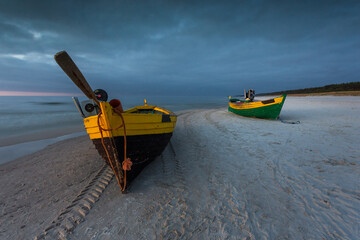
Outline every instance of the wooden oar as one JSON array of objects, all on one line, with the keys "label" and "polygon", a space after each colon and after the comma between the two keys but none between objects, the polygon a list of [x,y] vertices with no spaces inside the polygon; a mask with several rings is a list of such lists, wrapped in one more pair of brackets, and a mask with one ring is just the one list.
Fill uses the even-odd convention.
[{"label": "wooden oar", "polygon": [[55,60],[62,69],[69,77],[80,89],[89,99],[93,99],[97,104],[99,102],[98,101],[93,91],[84,77],[76,65],[66,51],[62,51],[57,53],[54,55]]}]

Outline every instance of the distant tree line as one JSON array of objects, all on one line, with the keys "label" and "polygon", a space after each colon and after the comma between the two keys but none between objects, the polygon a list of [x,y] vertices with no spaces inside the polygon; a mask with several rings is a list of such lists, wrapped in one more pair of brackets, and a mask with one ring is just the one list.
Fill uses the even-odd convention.
[{"label": "distant tree line", "polygon": [[324,86],[322,87],[309,88],[293,90],[289,90],[276,92],[266,93],[256,94],[259,95],[263,95],[261,96],[269,95],[273,95],[290,94],[294,94],[313,93],[334,92],[343,91],[360,91],[360,82],[352,82],[348,83],[334,84]]}]

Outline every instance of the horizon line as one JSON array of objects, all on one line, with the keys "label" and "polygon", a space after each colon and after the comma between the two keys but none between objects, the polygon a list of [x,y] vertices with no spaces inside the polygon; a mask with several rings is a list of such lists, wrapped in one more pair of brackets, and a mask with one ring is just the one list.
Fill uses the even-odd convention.
[{"label": "horizon line", "polygon": [[78,93],[65,93],[47,92],[42,92],[24,91],[0,91],[0,96],[82,96]]}]

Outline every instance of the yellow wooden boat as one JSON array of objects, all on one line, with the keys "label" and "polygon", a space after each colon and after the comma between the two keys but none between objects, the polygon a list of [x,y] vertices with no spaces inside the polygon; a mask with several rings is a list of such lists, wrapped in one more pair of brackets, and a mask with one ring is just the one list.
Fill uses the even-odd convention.
[{"label": "yellow wooden boat", "polygon": [[170,140],[176,124],[177,116],[171,111],[152,105],[148,105],[145,99],[144,106],[139,106],[123,111],[120,101],[116,99],[107,102],[107,94],[101,89],[100,94],[92,91],[85,79],[74,63],[66,52],[62,51],[55,55],[55,59],[60,66],[64,71],[83,92],[87,96],[95,103],[94,105],[88,104],[85,108],[86,111],[93,113],[92,116],[85,117],[81,106],[76,98],[75,103],[79,111],[84,117],[84,125],[89,136],[95,145],[99,153],[108,165],[112,167],[122,191],[125,192],[130,183],[140,172],[149,163],[162,153]]}]

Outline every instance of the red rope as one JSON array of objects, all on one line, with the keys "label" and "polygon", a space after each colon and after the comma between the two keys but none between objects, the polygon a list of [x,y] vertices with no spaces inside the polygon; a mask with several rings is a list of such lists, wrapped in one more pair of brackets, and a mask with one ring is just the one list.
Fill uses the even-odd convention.
[{"label": "red rope", "polygon": [[[101,141],[104,148],[107,156],[109,160],[111,166],[116,176],[119,185],[122,191],[124,191],[126,187],[127,182],[126,184],[127,177],[126,172],[130,170],[131,170],[132,163],[130,158],[127,158],[127,151],[126,153],[127,147],[127,142],[126,131],[125,122],[122,113],[119,109],[113,107],[113,111],[118,114],[121,118],[123,123],[119,126],[115,128],[106,129],[101,127],[100,122],[100,117],[102,114],[102,112],[99,113],[97,121],[99,129],[101,136]],[[123,186],[121,185],[118,171],[116,171],[111,161],[109,153],[104,143],[104,141],[102,131],[111,131],[119,129],[119,128],[123,127],[124,133],[124,159],[122,163],[122,167],[124,171],[124,182]]]}]

